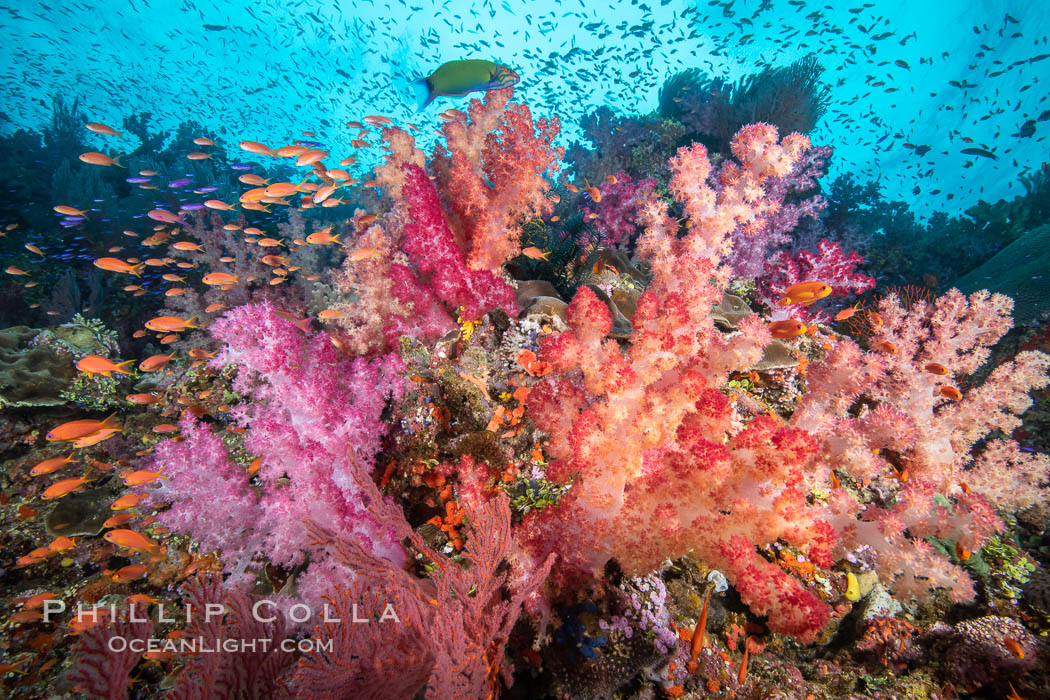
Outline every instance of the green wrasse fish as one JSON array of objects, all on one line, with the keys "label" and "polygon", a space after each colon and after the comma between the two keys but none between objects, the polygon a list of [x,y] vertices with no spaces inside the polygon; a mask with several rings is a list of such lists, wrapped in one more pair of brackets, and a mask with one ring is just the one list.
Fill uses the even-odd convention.
[{"label": "green wrasse fish", "polygon": [[517,73],[505,65],[486,60],[471,59],[445,62],[428,77],[413,82],[416,92],[420,110],[424,108],[438,96],[463,96],[473,91],[484,91],[514,86],[521,79]]}]

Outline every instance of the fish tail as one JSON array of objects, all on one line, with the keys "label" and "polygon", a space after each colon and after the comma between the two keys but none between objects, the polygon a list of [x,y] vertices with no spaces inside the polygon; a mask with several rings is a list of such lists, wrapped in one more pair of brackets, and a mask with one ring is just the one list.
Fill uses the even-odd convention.
[{"label": "fish tail", "polygon": [[191,325],[192,321],[197,318],[196,314],[187,319],[186,318],[185,326],[191,328],[198,328],[198,326]]},{"label": "fish tail", "polygon": [[140,277],[144,268],[146,263],[141,263],[130,268],[130,272],[133,276]]},{"label": "fish tail", "polygon": [[119,158],[124,156],[118,156],[114,158],[112,158],[112,160],[113,164],[119,167],[127,169],[125,168],[127,167],[123,165],[119,162]]},{"label": "fish tail", "polygon": [[412,83],[417,105],[417,111],[421,111],[431,103],[436,96],[434,93],[432,84],[429,78],[426,78],[414,81]]},{"label": "fish tail", "polygon": [[115,411],[102,420],[99,428],[106,427],[116,427],[116,424],[113,419],[117,416],[117,412]]},{"label": "fish tail", "polygon": [[125,365],[132,365],[136,360],[128,360],[123,362],[118,363],[113,371],[130,375],[134,372],[129,372],[122,369]]},{"label": "fish tail", "polygon": [[341,234],[337,234],[336,236],[332,236],[331,239],[334,242],[342,246],[342,242],[340,241],[338,236]]}]

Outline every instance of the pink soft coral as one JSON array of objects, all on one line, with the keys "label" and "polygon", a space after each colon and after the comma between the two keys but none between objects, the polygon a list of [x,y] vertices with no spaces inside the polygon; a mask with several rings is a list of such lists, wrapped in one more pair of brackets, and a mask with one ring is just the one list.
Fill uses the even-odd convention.
[{"label": "pink soft coral", "polygon": [[[325,334],[307,335],[267,304],[250,304],[233,309],[210,326],[211,334],[226,345],[212,364],[217,368],[232,364],[239,369],[233,390],[252,401],[234,407],[230,415],[245,427],[244,449],[261,458],[257,496],[226,455],[220,440],[188,416],[183,422],[187,444],[162,443],[157,453],[171,478],[168,487],[155,498],[173,500],[173,508],[162,517],[176,527],[186,529],[225,553],[229,569],[242,575],[254,556],[288,568],[302,564],[311,547],[302,522],[307,518],[340,530],[344,537],[358,537],[377,555],[402,565],[406,557],[390,524],[374,516],[374,504],[383,498],[369,477],[386,428],[380,417],[388,401],[401,396],[403,364],[393,354],[369,360],[344,358]],[[326,579],[333,575],[322,558],[312,558],[309,570],[325,571]],[[314,603],[324,587],[312,591]]]},{"label": "pink soft coral", "polygon": [[[951,400],[956,376],[969,376],[988,360],[990,349],[1010,328],[1011,299],[982,290],[967,297],[954,289],[932,302],[919,301],[906,308],[894,294],[882,299],[870,320],[872,352],[865,355],[850,341],[843,341],[809,372],[810,385],[791,421],[820,438],[823,469],[835,469],[865,483],[871,480],[892,506],[862,508],[851,496],[837,489],[832,499],[833,523],[841,534],[836,555],[862,551],[897,593],[920,596],[933,587],[944,586],[959,600],[973,599],[973,586],[966,573],[916,537],[931,536],[956,541],[969,550],[977,550],[988,536],[1003,526],[993,507],[1008,509],[1033,502],[1040,497],[1039,481],[1048,473],[1047,457],[1022,454],[1012,440],[994,440],[975,458],[973,448],[993,430],[1008,433],[1020,423],[1018,416],[1032,403],[1028,391],[1048,385],[1050,358],[1038,352],[1024,352],[992,371],[982,384],[961,392],[961,399]],[[844,410],[864,396],[858,416]],[[937,503],[945,497],[955,498],[952,507]],[[1016,484],[1016,493],[1002,487]]]},{"label": "pink soft coral", "polygon": [[649,199],[656,187],[657,180],[650,178],[634,181],[625,171],[621,170],[614,175],[614,180],[601,183],[598,187],[601,196],[599,203],[592,202],[582,207],[586,219],[592,219],[604,245],[615,246],[628,242],[639,229],[638,212],[641,205]]}]

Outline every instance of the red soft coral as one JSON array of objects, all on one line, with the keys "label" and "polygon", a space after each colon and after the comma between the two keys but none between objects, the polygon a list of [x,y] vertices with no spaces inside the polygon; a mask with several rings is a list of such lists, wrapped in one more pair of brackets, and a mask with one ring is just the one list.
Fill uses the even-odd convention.
[{"label": "red soft coral", "polygon": [[450,222],[471,269],[498,272],[503,263],[520,253],[520,221],[526,218],[549,215],[554,204],[544,196],[550,186],[544,174],[555,171],[564,150],[551,144],[561,129],[558,118],[534,120],[527,106],[510,102],[513,88],[489,91],[484,102],[472,100],[469,109],[470,121],[455,118],[442,126],[447,145],[435,148],[433,166],[449,215]]},{"label": "red soft coral", "polygon": [[429,277],[429,283],[435,294],[453,310],[462,306],[465,318],[478,319],[492,308],[501,308],[513,317],[518,311],[513,289],[489,269],[468,269],[462,252],[457,246],[452,233],[445,221],[437,191],[423,169],[413,164],[407,164],[403,167],[405,180],[402,191],[408,206],[410,221],[404,228],[404,249],[421,274]]}]

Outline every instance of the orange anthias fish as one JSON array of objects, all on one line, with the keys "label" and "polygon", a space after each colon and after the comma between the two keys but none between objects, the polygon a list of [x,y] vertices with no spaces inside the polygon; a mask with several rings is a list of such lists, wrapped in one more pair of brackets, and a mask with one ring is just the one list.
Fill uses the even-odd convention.
[{"label": "orange anthias fish", "polygon": [[955,401],[962,399],[962,394],[958,388],[948,385],[942,385],[939,389],[940,395]]},{"label": "orange anthias fish", "polygon": [[84,125],[89,130],[97,134],[117,136],[123,138],[123,132],[119,132],[103,123],[90,122]]},{"label": "orange anthias fish", "polygon": [[74,491],[92,479],[84,478],[73,478],[59,481],[45,489],[41,495],[41,500],[54,500],[62,497]]},{"label": "orange anthias fish", "polygon": [[297,185],[287,182],[281,182],[270,184],[264,188],[264,194],[269,197],[285,197],[300,191],[300,187],[307,181],[303,180]]},{"label": "orange anthias fish", "polygon": [[133,265],[120,259],[109,257],[105,257],[94,260],[94,266],[103,270],[140,276],[144,265]]},{"label": "orange anthias fish", "polygon": [[234,285],[238,284],[240,276],[224,272],[212,272],[205,275],[202,280],[204,284],[212,286],[221,286]]},{"label": "orange anthias fish", "polygon": [[106,532],[103,536],[107,541],[122,548],[131,550],[133,552],[144,552],[154,555],[159,553],[159,545],[138,532],[127,529],[117,529]]},{"label": "orange anthias fish", "polygon": [[530,246],[530,247],[522,249],[522,254],[528,258],[540,260],[548,260],[548,256],[550,255],[550,251],[545,252],[534,246]]},{"label": "orange anthias fish", "polygon": [[90,375],[100,375],[104,377],[110,377],[114,372],[129,375],[134,373],[129,371],[124,367],[134,364],[134,360],[130,360],[119,363],[114,363],[107,359],[97,355],[88,355],[79,360],[76,364],[77,369]]},{"label": "orange anthias fish", "polygon": [[788,339],[797,337],[806,332],[807,325],[795,319],[785,319],[787,320],[776,321],[769,324],[769,328],[773,338],[782,339]]},{"label": "orange anthias fish", "polygon": [[238,177],[238,180],[243,183],[257,187],[265,186],[269,181],[268,179],[264,179],[255,174],[247,173]]},{"label": "orange anthias fish", "polygon": [[125,494],[112,503],[110,507],[113,510],[128,510],[136,507],[142,498],[142,496],[138,494]]},{"label": "orange anthias fish", "polygon": [[53,207],[53,210],[61,214],[69,216],[85,217],[88,215],[83,211],[67,205],[60,205]]},{"label": "orange anthias fish", "polygon": [[857,302],[857,304],[846,308],[838,312],[833,319],[835,321],[844,321],[851,318],[859,311],[861,302]]},{"label": "orange anthias fish", "polygon": [[29,471],[32,476],[45,475],[56,471],[62,468],[67,464],[78,462],[72,458],[72,453],[67,457],[57,457],[42,461],[36,465]]},{"label": "orange anthias fish", "polygon": [[192,328],[199,328],[191,323],[197,317],[194,316],[188,319],[172,316],[162,316],[150,320],[146,322],[145,327],[150,330],[161,332],[170,332],[174,333],[183,331]]},{"label": "orange anthias fish", "polygon": [[778,306],[787,306],[797,304],[811,304],[818,300],[832,294],[832,289],[828,284],[817,281],[808,281],[789,286],[785,291],[784,294],[778,302]]},{"label": "orange anthias fish", "polygon": [[103,428],[89,435],[73,440],[72,443],[73,447],[80,448],[94,445],[99,443],[112,437],[117,433],[123,430],[119,428]]},{"label": "orange anthias fish", "polygon": [[247,140],[240,142],[239,146],[242,149],[255,154],[272,156],[273,157],[277,157],[275,153],[268,147],[261,143],[253,141]]},{"label": "orange anthias fish", "polygon": [[90,164],[104,166],[111,166],[115,165],[122,168],[125,167],[116,159],[102,153],[96,152],[88,152],[80,155],[78,160]]},{"label": "orange anthias fish", "polygon": [[1025,659],[1025,654],[1019,642],[1014,639],[1009,637],[1004,637],[1004,645],[1010,653],[1020,660]]},{"label": "orange anthias fish", "polygon": [[168,355],[154,355],[142,361],[139,365],[139,370],[143,372],[153,372],[161,369],[175,358],[176,353],[174,352]]},{"label": "orange anthias fish", "polygon": [[102,420],[84,420],[72,421],[58,426],[45,435],[48,441],[71,441],[88,436],[105,429],[116,428],[115,418],[116,412]]},{"label": "orange anthias fish", "polygon": [[138,470],[134,471],[129,471],[125,472],[120,475],[123,479],[126,486],[139,486],[148,484],[161,479],[168,479],[168,477],[162,475],[160,471],[156,472],[152,472],[143,470]]},{"label": "orange anthias fish", "polygon": [[76,543],[73,539],[63,536],[57,536],[48,546],[49,550],[56,553],[63,553],[72,549],[75,547]]},{"label": "orange anthias fish", "polygon": [[945,375],[949,373],[949,369],[940,363],[934,362],[927,362],[924,368],[926,372],[937,375]]},{"label": "orange anthias fish", "polygon": [[204,206],[210,209],[224,211],[231,211],[235,209],[235,206],[219,200],[212,199],[204,201]]},{"label": "orange anthias fish", "polygon": [[159,396],[147,393],[142,393],[138,394],[131,394],[126,396],[126,401],[139,405],[148,405],[156,403],[162,400]]},{"label": "orange anthias fish", "polygon": [[307,235],[306,241],[310,244],[315,245],[342,244],[337,235],[335,236],[330,235],[330,228]]},{"label": "orange anthias fish", "polygon": [[119,583],[128,583],[142,578],[147,573],[147,566],[140,564],[129,564],[113,572],[112,581]]},{"label": "orange anthias fish", "polygon": [[109,518],[103,523],[103,527],[108,529],[111,528],[116,528],[127,523],[135,517],[135,514],[131,513],[120,513]]},{"label": "orange anthias fish", "polygon": [[700,652],[703,648],[705,642],[708,605],[712,587],[709,587],[705,597],[700,617],[694,630],[691,642],[691,646],[689,670],[695,673],[696,661]]}]

